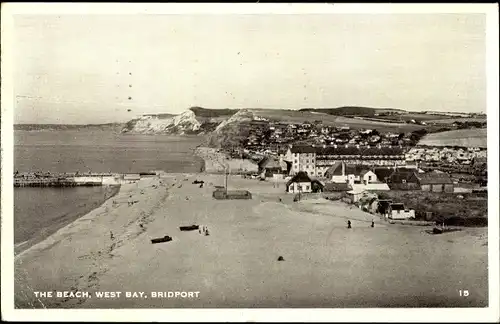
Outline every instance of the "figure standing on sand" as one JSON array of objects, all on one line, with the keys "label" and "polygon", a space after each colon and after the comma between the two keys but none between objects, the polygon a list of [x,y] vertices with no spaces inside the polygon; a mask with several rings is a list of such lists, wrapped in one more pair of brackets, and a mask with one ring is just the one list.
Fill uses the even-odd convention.
[{"label": "figure standing on sand", "polygon": [[348,227],[348,229],[353,228],[351,226],[351,222],[349,219],[347,223],[348,225],[347,229]]},{"label": "figure standing on sand", "polygon": [[374,221],[372,219],[371,227],[374,228]]}]

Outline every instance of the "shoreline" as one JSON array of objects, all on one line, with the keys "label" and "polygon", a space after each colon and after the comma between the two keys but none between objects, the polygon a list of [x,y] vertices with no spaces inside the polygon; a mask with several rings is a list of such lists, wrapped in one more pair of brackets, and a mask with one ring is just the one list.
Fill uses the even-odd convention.
[{"label": "shoreline", "polygon": [[68,215],[68,220],[64,222],[50,226],[48,226],[47,230],[43,234],[39,234],[22,242],[14,244],[14,256],[15,258],[22,253],[27,250],[49,238],[51,236],[67,226],[68,226],[77,221],[77,220],[102,206],[104,203],[118,194],[120,190],[121,185],[108,185],[110,186],[105,186],[106,190],[106,194],[104,199],[98,202],[96,202],[87,208],[82,209]]},{"label": "shoreline", "polygon": [[[248,189],[253,199],[220,201],[212,198],[214,187],[223,183],[222,175],[191,173],[163,173],[155,177],[142,179],[135,184],[124,184],[117,195],[86,215],[16,257],[15,308],[104,308],[303,307],[384,307],[379,293],[394,286],[390,282],[399,281],[396,289],[391,289],[392,307],[408,307],[408,293],[415,294],[412,307],[486,306],[487,300],[487,232],[484,228],[472,228],[437,236],[424,233],[422,228],[390,225],[375,218],[375,229],[369,226],[374,216],[340,202],[306,200],[294,204],[292,195],[284,193],[284,185],[247,179],[235,175],[229,176],[230,189]],[[142,291],[147,292],[171,290],[200,291],[201,298],[194,300],[168,299],[123,299],[76,298],[36,300],[31,291]],[[210,236],[199,235],[197,231],[181,232],[178,227],[192,224],[204,225],[210,227]],[[460,299],[455,290],[457,281],[474,289],[469,299]],[[152,245],[150,239],[166,236],[174,237],[172,242]],[[352,219],[353,230],[346,230],[346,219]],[[365,262],[373,263],[375,273],[363,266]],[[401,258],[405,264],[395,268],[392,263]],[[204,180],[204,188],[192,183],[196,180]],[[445,274],[439,278],[431,273],[440,270]],[[275,262],[279,255],[284,256],[285,262]]]}]

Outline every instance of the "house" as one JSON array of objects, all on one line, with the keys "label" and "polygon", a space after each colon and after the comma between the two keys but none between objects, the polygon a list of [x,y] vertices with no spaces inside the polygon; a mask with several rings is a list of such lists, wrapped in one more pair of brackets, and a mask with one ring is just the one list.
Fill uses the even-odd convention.
[{"label": "house", "polygon": [[416,175],[417,181],[422,191],[440,192],[444,192],[453,193],[454,191],[454,185],[453,181],[447,173],[428,172],[430,173],[420,174]]},{"label": "house", "polygon": [[391,190],[418,190],[420,189],[417,177],[414,169],[396,169],[387,179],[387,183]]},{"label": "house", "polygon": [[[402,165],[406,164],[404,152],[401,148],[385,147],[372,148],[368,147],[330,146],[311,146],[297,145],[291,147],[285,156],[292,161],[292,168],[291,173],[295,174],[300,171],[303,171],[310,175],[317,176],[323,176],[327,170],[338,162],[343,162],[347,165],[363,165],[370,167],[373,165]],[[358,177],[360,173],[355,173]]]},{"label": "house", "polygon": [[303,193],[312,192],[312,181],[310,177],[304,172],[299,172],[296,174],[287,182],[286,187],[286,191],[292,193]]},{"label": "house", "polygon": [[347,192],[347,196],[349,201],[352,203],[358,202],[363,195],[365,194],[365,190],[360,188],[356,188]]},{"label": "house", "polygon": [[371,183],[375,183],[379,182],[376,174],[371,170],[363,170],[360,174],[360,179],[362,183],[367,184]]},{"label": "house", "polygon": [[[283,166],[280,162],[278,158],[271,156],[266,156],[258,163],[259,171],[259,173],[263,174],[266,177],[273,177],[274,174],[280,174],[284,173],[283,170]],[[286,172],[286,163],[284,167],[285,169]],[[284,161],[283,164],[285,163]]]},{"label": "house", "polygon": [[316,179],[311,179],[311,189],[313,193],[319,193],[324,191],[324,189],[325,185],[320,181]]},{"label": "house", "polygon": [[371,174],[367,166],[363,165],[349,165],[344,162],[335,162],[334,165],[327,169],[325,173],[325,177],[330,179],[333,182],[339,183],[350,182],[348,183],[362,182],[362,175],[366,174],[366,178],[369,178],[373,181],[376,176],[375,174]]},{"label": "house", "polygon": [[388,217],[389,219],[398,220],[403,220],[413,218],[415,217],[415,212],[414,210],[410,210],[405,208],[403,203],[391,203],[389,207],[388,213]]},{"label": "house", "polygon": [[363,183],[359,184],[353,183],[355,184],[351,184],[353,190],[357,188],[362,189],[366,191],[389,191],[390,189],[389,185],[385,183],[369,183],[365,184]]}]

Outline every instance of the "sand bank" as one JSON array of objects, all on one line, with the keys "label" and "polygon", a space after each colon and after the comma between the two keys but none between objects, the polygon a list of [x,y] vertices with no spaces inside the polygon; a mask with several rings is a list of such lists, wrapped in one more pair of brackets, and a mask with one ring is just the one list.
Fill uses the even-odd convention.
[{"label": "sand bank", "polygon": [[[246,189],[252,192],[253,200],[224,201],[212,199],[213,185],[223,185],[223,177],[219,175],[196,175],[164,174],[157,178],[145,179],[135,184],[124,184],[119,193],[95,210],[16,257],[16,306],[21,307],[96,308],[243,307],[450,307],[487,306],[487,228],[467,228],[462,231],[438,235],[427,235],[422,228],[390,225],[365,212],[340,202],[309,200],[293,203],[293,194],[286,194],[284,185],[232,176],[229,180],[230,189]],[[32,291],[72,291],[91,292],[91,298],[35,298]],[[152,293],[170,291],[200,292],[197,298],[154,298]],[[199,235],[198,231],[180,232],[179,226],[192,224],[207,225],[210,231],[210,236]],[[120,298],[97,298],[94,292],[115,291],[123,292]],[[173,236],[172,242],[151,245],[151,238]],[[143,298],[125,298],[126,291],[145,293]],[[459,289],[469,289],[469,298],[459,297]],[[196,179],[206,181],[203,188],[191,183]],[[351,220],[353,229],[346,228],[347,219]],[[373,219],[376,223],[375,228],[369,227]],[[282,255],[285,261],[276,261]]]}]

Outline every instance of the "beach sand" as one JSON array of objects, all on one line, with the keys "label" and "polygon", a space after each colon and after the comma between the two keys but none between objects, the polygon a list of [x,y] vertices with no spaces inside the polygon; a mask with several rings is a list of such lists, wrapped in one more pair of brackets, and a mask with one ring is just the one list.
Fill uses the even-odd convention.
[{"label": "beach sand", "polygon": [[[293,203],[293,194],[286,194],[283,182],[278,187],[271,181],[260,181],[231,176],[228,189],[246,189],[252,193],[252,200],[217,200],[211,197],[215,185],[224,185],[223,176],[204,174],[163,174],[137,183],[123,185],[118,194],[93,211],[17,256],[15,262],[15,305],[21,308],[101,308],[296,307],[486,307],[488,298],[487,265],[487,228],[467,228],[459,232],[431,235],[424,232],[426,227],[393,225],[347,204],[319,199],[308,199]],[[35,298],[33,291],[86,291],[92,293],[91,298]],[[198,291],[198,298],[152,298],[151,292]],[[178,227],[191,224],[206,225],[210,231],[210,236],[201,235],[198,231],[182,232]],[[93,295],[97,291],[122,291],[121,298],[100,299]],[[151,239],[167,235],[173,238],[171,242],[152,244]],[[147,298],[125,298],[125,292],[144,292]],[[205,180],[204,188],[191,183],[195,180]],[[458,290],[469,290],[469,297],[461,297]],[[347,219],[352,221],[352,229],[347,229]],[[369,227],[373,219],[376,227]],[[285,261],[276,261],[280,255]]]}]

